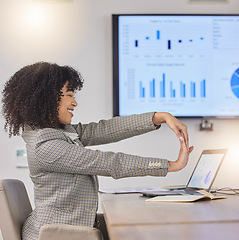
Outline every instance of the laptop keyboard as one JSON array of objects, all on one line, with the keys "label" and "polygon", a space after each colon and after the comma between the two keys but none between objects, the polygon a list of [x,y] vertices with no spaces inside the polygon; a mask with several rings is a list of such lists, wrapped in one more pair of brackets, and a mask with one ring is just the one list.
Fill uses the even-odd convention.
[{"label": "laptop keyboard", "polygon": [[179,194],[183,194],[196,195],[204,195],[196,191],[184,190],[174,190],[173,193],[175,191],[179,193]]}]

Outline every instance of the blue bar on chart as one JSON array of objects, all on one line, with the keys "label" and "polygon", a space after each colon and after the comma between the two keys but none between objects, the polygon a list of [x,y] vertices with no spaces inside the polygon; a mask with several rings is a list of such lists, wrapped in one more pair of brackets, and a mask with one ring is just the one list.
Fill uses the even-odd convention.
[{"label": "blue bar on chart", "polygon": [[175,98],[176,95],[175,90],[174,88],[173,90],[173,83],[174,82],[170,81],[170,97]]},{"label": "blue bar on chart", "polygon": [[201,97],[204,98],[206,97],[206,81],[204,78],[201,82]]},{"label": "blue bar on chart", "polygon": [[160,31],[158,29],[157,34],[157,40],[161,39],[160,38]]},{"label": "blue bar on chart", "polygon": [[165,98],[165,75],[163,72],[163,79],[164,80],[160,81],[160,97]]},{"label": "blue bar on chart", "polygon": [[171,40],[168,40],[168,48],[170,51],[171,47]]},{"label": "blue bar on chart", "polygon": [[180,82],[180,96],[183,98],[187,97],[186,96],[186,84],[184,84],[181,80]]},{"label": "blue bar on chart", "polygon": [[135,40],[135,47],[138,47],[138,40]]},{"label": "blue bar on chart", "polygon": [[154,78],[151,82],[150,80],[150,96],[151,98],[155,98],[155,80]]},{"label": "blue bar on chart", "polygon": [[142,81],[140,81],[140,98],[144,98],[145,96],[145,89],[142,84]]},{"label": "blue bar on chart", "polygon": [[191,86],[191,97],[194,98],[196,97],[196,86],[195,82],[190,81],[192,82],[190,82]]}]

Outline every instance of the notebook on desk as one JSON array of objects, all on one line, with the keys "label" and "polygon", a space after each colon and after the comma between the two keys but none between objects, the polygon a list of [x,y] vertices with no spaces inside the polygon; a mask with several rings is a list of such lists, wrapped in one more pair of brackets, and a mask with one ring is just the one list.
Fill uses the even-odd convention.
[{"label": "notebook on desk", "polygon": [[[181,195],[180,199],[187,199],[183,196],[187,196],[194,195],[199,197],[201,196],[205,196],[205,193],[209,193],[220,167],[227,151],[227,149],[216,149],[212,150],[204,150],[201,154],[194,169],[188,182],[185,189],[180,190],[156,191],[146,191],[142,192],[144,196],[152,197],[159,196],[166,196]],[[168,198],[173,201],[176,198]],[[190,197],[190,199],[195,199],[197,198]],[[161,199],[166,199],[165,197]]]}]

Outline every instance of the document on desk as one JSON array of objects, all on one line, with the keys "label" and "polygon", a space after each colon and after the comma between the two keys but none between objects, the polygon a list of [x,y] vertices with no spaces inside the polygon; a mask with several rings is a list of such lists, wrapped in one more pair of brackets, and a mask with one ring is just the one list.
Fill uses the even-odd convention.
[{"label": "document on desk", "polygon": [[119,194],[136,193],[141,193],[145,191],[168,191],[165,189],[153,187],[141,187],[143,188],[138,187],[140,188],[126,188],[110,189],[99,189],[99,193],[104,193]]},{"label": "document on desk", "polygon": [[194,202],[202,200],[209,200],[222,199],[227,197],[224,195],[215,195],[207,192],[203,190],[202,191],[198,191],[203,195],[186,195],[188,194],[182,195],[177,195],[159,196],[147,199],[146,202]]}]

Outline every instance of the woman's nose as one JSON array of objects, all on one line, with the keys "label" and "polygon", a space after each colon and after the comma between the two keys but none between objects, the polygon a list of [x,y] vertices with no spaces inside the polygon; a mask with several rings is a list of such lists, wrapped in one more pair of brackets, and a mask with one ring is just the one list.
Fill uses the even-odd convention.
[{"label": "woman's nose", "polygon": [[72,103],[72,104],[75,108],[78,104],[76,100],[74,99]]}]

